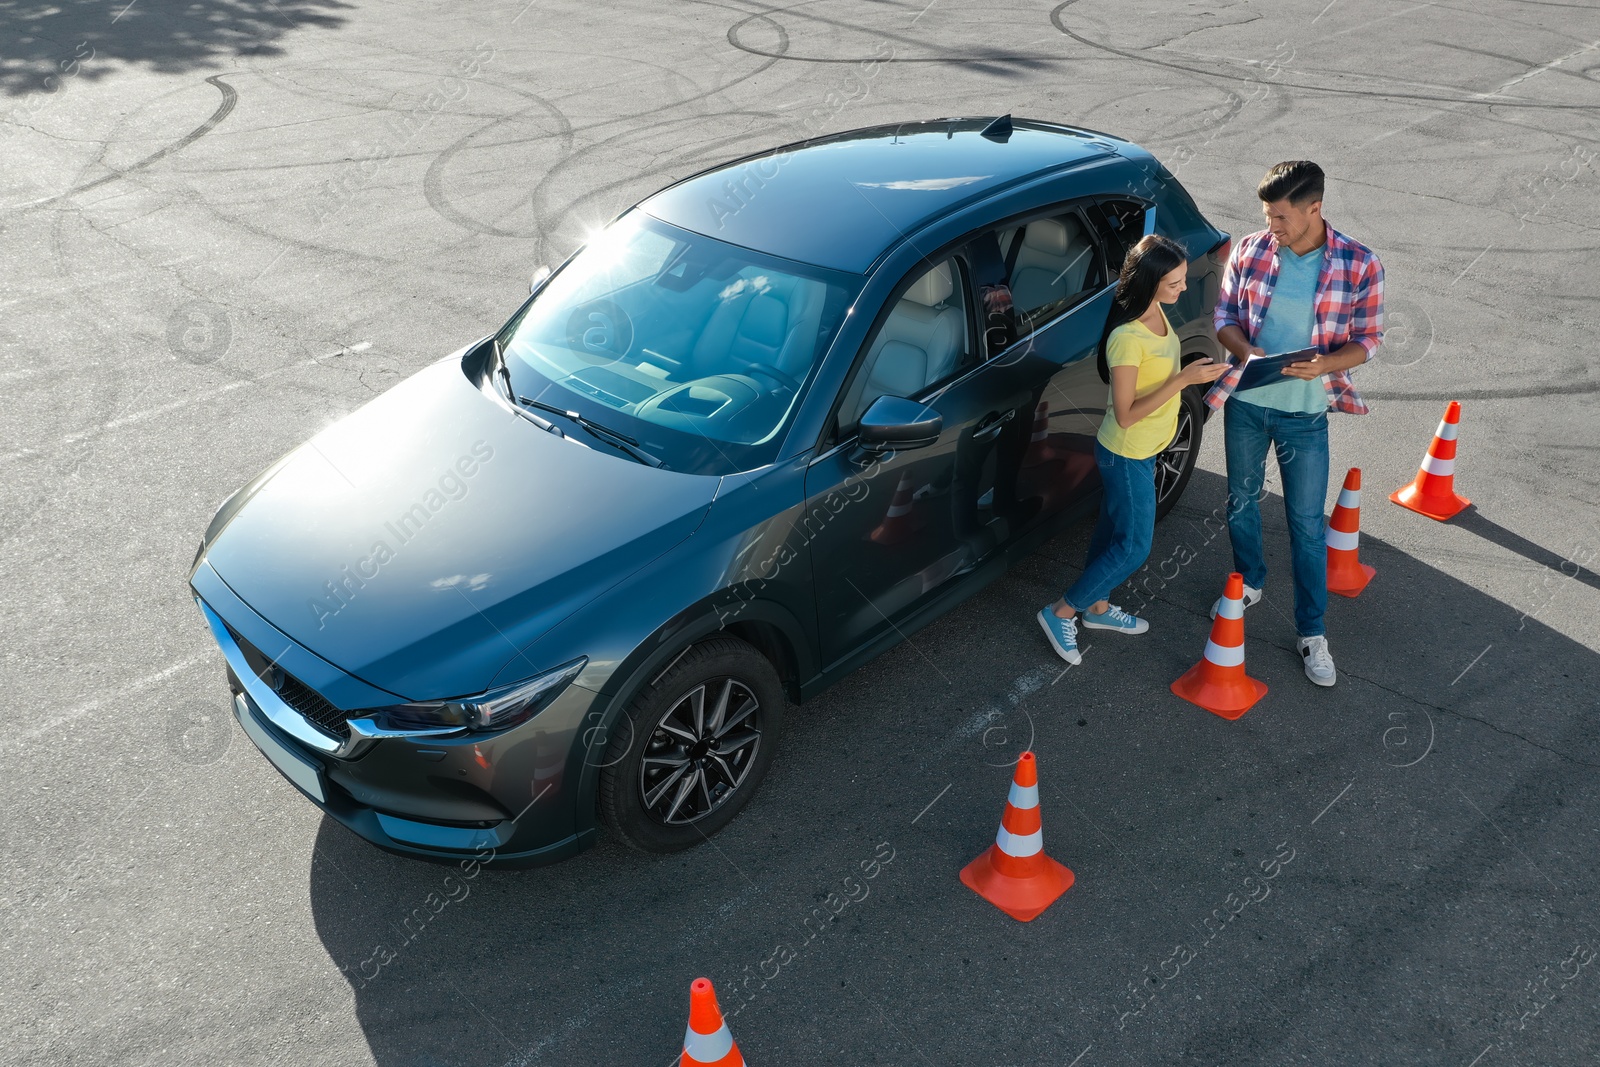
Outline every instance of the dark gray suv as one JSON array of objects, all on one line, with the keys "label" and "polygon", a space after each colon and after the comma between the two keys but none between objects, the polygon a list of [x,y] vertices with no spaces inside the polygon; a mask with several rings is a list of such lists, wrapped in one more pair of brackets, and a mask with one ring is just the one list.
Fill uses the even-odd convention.
[{"label": "dark gray suv", "polygon": [[[684,180],[630,209],[545,279],[499,331],[415,375],[287,455],[225,502],[203,537],[189,583],[227,662],[240,725],[285,777],[333,817],[379,846],[412,856],[535,864],[570,856],[592,842],[602,822],[631,846],[661,852],[696,844],[731,820],[758,786],[778,744],[784,712],[950,609],[1097,500],[1093,439],[1108,393],[1095,368],[1117,265],[1142,233],[1164,232],[1191,254],[1190,290],[1172,312],[1188,358],[1219,355],[1209,321],[1228,242],[1156,160],[1133,144],[1096,132],[1005,118],[939,120],[865,129],[764,153]],[[1201,434],[1203,407],[1190,395],[1159,477],[1163,512],[1185,487]]]}]

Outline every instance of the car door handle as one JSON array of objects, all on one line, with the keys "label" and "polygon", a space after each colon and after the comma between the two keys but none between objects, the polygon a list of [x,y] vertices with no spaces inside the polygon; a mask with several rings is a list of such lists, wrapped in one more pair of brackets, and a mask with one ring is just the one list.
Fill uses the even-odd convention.
[{"label": "car door handle", "polygon": [[973,440],[986,441],[997,436],[1006,423],[1014,417],[1015,413],[1014,409],[1001,414],[990,415],[980,422],[973,433]]}]

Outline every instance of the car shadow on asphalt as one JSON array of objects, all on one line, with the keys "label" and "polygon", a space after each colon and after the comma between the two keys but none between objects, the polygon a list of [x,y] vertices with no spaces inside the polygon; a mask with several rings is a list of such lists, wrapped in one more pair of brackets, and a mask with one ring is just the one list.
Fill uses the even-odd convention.
[{"label": "car shadow on asphalt", "polygon": [[[1358,599],[1331,598],[1328,626],[1341,680],[1332,690],[1310,685],[1293,650],[1281,500],[1263,503],[1270,572],[1267,600],[1247,613],[1247,670],[1270,690],[1244,718],[1229,723],[1171,695],[1167,685],[1198,658],[1208,633],[1207,610],[1231,565],[1218,476],[1200,470],[1177,509],[1159,527],[1147,577],[1149,636],[1089,636],[1083,665],[1069,670],[1050,653],[1032,615],[1078,572],[1089,524],[1075,524],[978,595],[792,714],[774,770],[747,811],[711,842],[676,856],[646,857],[609,842],[562,865],[530,871],[456,870],[386,856],[325,818],[315,845],[309,888],[318,936],[347,979],[374,1060],[385,1067],[559,1063],[671,1064],[680,1046],[690,980],[710,976],[745,1057],[758,1064],[995,1063],[1139,1062],[1326,1063],[1330,1047],[1352,1062],[1470,1061],[1487,1046],[1554,1063],[1586,1050],[1581,1004],[1549,992],[1575,941],[1600,947],[1593,878],[1600,656],[1539,621],[1560,598],[1578,594],[1553,551],[1508,533],[1540,567],[1516,604],[1496,599],[1369,535],[1361,551],[1378,575]],[[1077,871],[1077,885],[1032,924],[1009,920],[958,883],[956,871],[993,841],[1013,759],[1026,748],[1039,754],[1046,851]]]}]

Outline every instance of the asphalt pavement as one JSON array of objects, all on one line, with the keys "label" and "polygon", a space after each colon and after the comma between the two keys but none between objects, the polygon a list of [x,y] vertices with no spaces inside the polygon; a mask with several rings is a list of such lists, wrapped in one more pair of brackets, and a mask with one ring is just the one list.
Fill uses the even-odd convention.
[{"label": "asphalt pavement", "polygon": [[[0,10],[0,628],[6,930],[0,960],[0,1044],[14,1064],[669,1065],[681,1044],[690,980],[710,976],[752,1065],[1438,1064],[1459,1067],[1595,1063],[1600,1054],[1600,789],[1600,404],[1596,336],[1600,14],[1592,5],[1521,0],[1402,4],[1377,0],[1037,4],[820,0],[778,8],[716,0],[475,4],[209,0],[186,5],[18,1]],[[904,119],[1010,113],[1103,129],[1142,142],[1169,164],[1212,220],[1237,235],[1259,227],[1254,183],[1278,159],[1315,158],[1329,172],[1328,218],[1381,253],[1388,271],[1389,340],[1358,379],[1374,413],[1333,417],[1334,471],[1364,470],[1363,556],[1379,573],[1366,592],[1329,609],[1338,687],[1312,687],[1293,653],[1286,538],[1276,495],[1266,503],[1268,598],[1247,615],[1249,668],[1271,691],[1245,718],[1229,724],[1171,696],[1166,686],[1198,657],[1231,554],[1209,518],[1224,501],[1219,431],[1177,511],[1160,525],[1152,561],[1193,557],[1151,584],[1148,637],[1091,636],[1083,665],[1064,672],[1032,618],[1079,570],[1088,530],[1072,528],[985,591],[792,714],[773,772],[748,810],[708,845],[663,859],[608,843],[552,869],[477,872],[440,908],[442,869],[381,854],[318,812],[272,769],[230,720],[222,662],[183,584],[197,540],[218,501],[315,431],[504,320],[534,272],[651,190],[715,162],[818,133]],[[1077,884],[1036,922],[1017,924],[961,886],[956,872],[993,840],[1015,756],[1038,753],[1046,850],[1076,871]],[[1444,525],[1393,506],[1449,399],[1464,402],[1456,483],[1475,507]]]}]

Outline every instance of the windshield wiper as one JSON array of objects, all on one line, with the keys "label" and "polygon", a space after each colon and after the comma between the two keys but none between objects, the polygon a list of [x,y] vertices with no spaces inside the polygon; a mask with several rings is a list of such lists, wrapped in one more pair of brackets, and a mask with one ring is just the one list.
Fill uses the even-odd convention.
[{"label": "windshield wiper", "polygon": [[639,447],[637,440],[589,419],[578,412],[562,408],[523,396],[518,396],[518,402],[563,416],[573,421],[595,436],[610,443],[639,461],[656,468],[664,467],[663,461]]},{"label": "windshield wiper", "polygon": [[516,413],[542,429],[559,437],[566,436],[560,427],[553,423],[520,407],[517,402],[518,397],[513,387],[508,366],[499,339],[495,338],[492,342],[492,353],[496,364],[494,372],[503,384],[506,398]]}]

